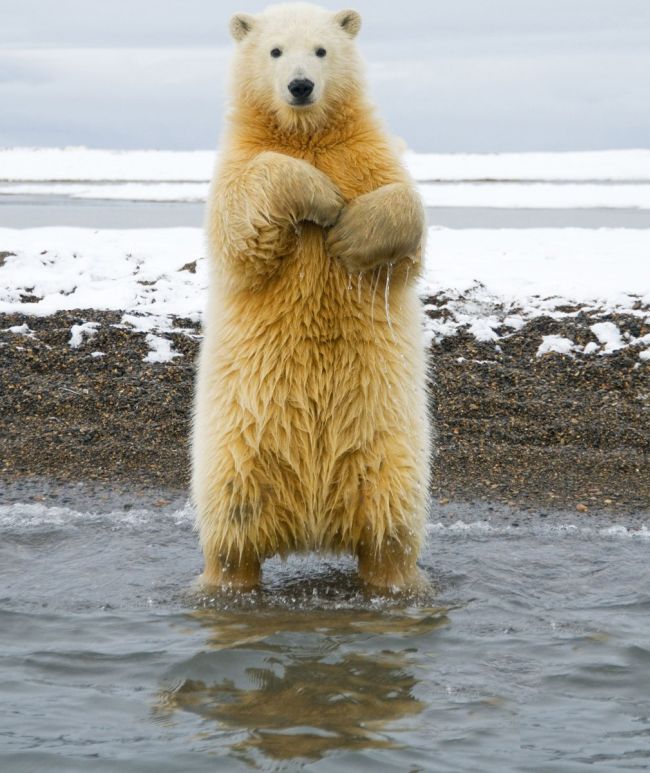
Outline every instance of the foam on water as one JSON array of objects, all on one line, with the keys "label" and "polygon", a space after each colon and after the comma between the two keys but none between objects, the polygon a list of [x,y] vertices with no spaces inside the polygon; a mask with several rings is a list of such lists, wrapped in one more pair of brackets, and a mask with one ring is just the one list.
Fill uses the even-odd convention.
[{"label": "foam on water", "polygon": [[44,528],[106,526],[116,529],[147,529],[153,527],[159,528],[162,523],[180,527],[192,527],[195,519],[195,511],[189,501],[183,508],[172,510],[139,508],[115,510],[106,512],[98,511],[80,511],[67,507],[46,505],[38,503],[13,503],[9,505],[0,505],[0,529],[14,531],[30,531]]},{"label": "foam on water", "polygon": [[[37,530],[42,528],[107,526],[115,529],[146,530],[163,526],[193,528],[197,513],[189,499],[181,508],[154,509],[143,507],[105,511],[97,510],[79,510],[62,506],[51,506],[39,503],[15,503],[0,506],[0,529],[15,531]],[[435,521],[435,515],[427,525],[427,533],[432,539],[435,535],[446,534],[460,536],[488,535],[492,537],[542,535],[547,537],[560,536],[623,538],[650,540],[650,522],[639,521],[636,517],[634,525],[626,525],[612,521],[605,516],[591,517],[588,523],[577,523],[569,521],[558,521],[562,516],[556,515],[553,521],[536,521],[528,515],[525,522],[513,523],[501,518],[466,521],[461,518],[455,520]],[[513,521],[518,513],[512,512],[509,520]]]},{"label": "foam on water", "polygon": [[570,536],[591,538],[595,537],[608,538],[625,538],[645,540],[650,540],[650,529],[645,523],[637,526],[628,527],[620,524],[614,524],[602,526],[585,526],[572,523],[555,523],[526,525],[494,524],[485,521],[465,522],[461,520],[448,523],[428,523],[427,530],[429,535],[444,533],[458,535],[488,535],[492,537],[509,536],[528,536],[561,537]]}]

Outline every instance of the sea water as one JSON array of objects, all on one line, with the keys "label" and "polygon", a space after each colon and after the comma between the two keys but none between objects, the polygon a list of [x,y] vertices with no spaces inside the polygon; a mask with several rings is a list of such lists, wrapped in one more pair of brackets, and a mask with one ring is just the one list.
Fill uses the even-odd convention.
[{"label": "sea water", "polygon": [[192,587],[202,565],[190,505],[127,506],[120,500],[74,501],[73,495],[65,506],[16,502],[0,505],[0,770],[7,772],[285,770],[342,771],[541,771],[650,770],[650,522],[642,515],[619,520],[582,515],[505,511],[470,505],[439,507],[432,514],[421,564],[433,588],[417,597],[387,599],[363,593],[350,560],[310,556],[266,563],[263,589],[249,596],[203,594]]}]

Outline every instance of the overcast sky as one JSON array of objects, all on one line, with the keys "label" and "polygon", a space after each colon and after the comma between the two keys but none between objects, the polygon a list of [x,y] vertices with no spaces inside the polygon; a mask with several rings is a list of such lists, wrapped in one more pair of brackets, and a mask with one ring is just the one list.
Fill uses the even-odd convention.
[{"label": "overcast sky", "polygon": [[[439,152],[557,150],[650,147],[650,0],[350,0],[349,4],[324,1],[319,4],[334,9],[355,7],[365,22],[359,39],[372,93],[390,129],[416,150]],[[268,2],[222,0],[0,0],[0,146],[30,145],[39,146],[86,145],[92,147],[194,149],[216,146],[224,112],[226,70],[232,48],[227,31],[228,18],[236,11],[257,12]]]}]

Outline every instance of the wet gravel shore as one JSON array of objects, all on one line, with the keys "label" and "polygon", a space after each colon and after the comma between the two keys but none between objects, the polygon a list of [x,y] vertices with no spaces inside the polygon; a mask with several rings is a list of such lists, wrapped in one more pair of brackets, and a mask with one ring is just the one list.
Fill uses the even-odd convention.
[{"label": "wet gravel shore", "polygon": [[[562,320],[539,316],[495,343],[482,343],[464,331],[432,344],[430,395],[437,431],[437,454],[433,463],[432,497],[438,507],[455,502],[499,503],[515,509],[601,511],[626,514],[650,510],[650,363],[640,361],[638,348],[632,346],[606,355],[535,355],[543,335],[564,335],[582,346],[595,339],[589,327],[597,319],[584,312]],[[44,317],[0,314],[1,471],[6,493],[23,491],[31,498],[54,496],[55,486],[38,494],[41,479],[123,487],[160,499],[162,506],[183,497],[188,485],[188,437],[195,362],[200,332],[196,323],[185,319],[174,322],[186,332],[166,334],[180,356],[167,363],[144,362],[150,350],[145,334],[121,325],[121,313],[81,310]],[[638,337],[650,333],[646,315],[598,316],[597,321],[609,320]],[[87,321],[98,322],[97,332],[76,348],[70,347],[71,326]],[[435,318],[445,299],[427,298],[428,313]],[[30,334],[7,330],[28,323]]]}]

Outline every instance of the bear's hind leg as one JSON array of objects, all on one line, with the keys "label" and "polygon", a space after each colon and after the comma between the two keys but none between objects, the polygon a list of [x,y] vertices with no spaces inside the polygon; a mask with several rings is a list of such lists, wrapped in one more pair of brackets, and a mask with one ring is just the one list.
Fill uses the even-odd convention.
[{"label": "bear's hind leg", "polygon": [[360,452],[347,471],[347,478],[351,479],[355,472],[358,486],[358,503],[354,517],[356,538],[354,548],[358,561],[359,576],[366,586],[386,592],[421,588],[424,583],[423,576],[417,566],[417,561],[424,538],[427,482],[426,452],[420,451],[416,432],[376,433],[374,444]]},{"label": "bear's hind leg", "polygon": [[207,589],[212,588],[229,589],[249,592],[261,584],[261,561],[253,545],[249,543],[240,550],[236,549],[224,550],[211,550],[209,545],[204,545],[204,571],[199,580],[200,585]]},{"label": "bear's hind leg", "polygon": [[370,528],[366,527],[357,548],[359,578],[366,586],[381,593],[418,590],[426,585],[426,580],[417,565],[417,546],[407,537],[403,539],[390,535],[385,536],[378,545]]}]

